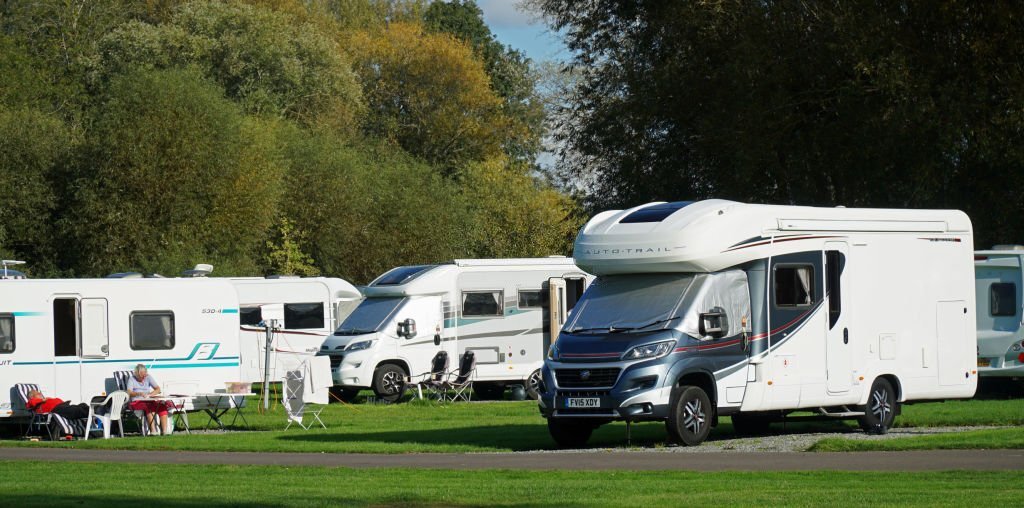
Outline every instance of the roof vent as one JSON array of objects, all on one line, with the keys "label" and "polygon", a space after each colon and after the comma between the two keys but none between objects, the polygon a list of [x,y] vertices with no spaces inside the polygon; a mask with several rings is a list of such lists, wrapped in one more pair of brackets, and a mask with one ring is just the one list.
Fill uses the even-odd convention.
[{"label": "roof vent", "polygon": [[0,264],[2,264],[2,271],[0,271],[0,279],[25,279],[27,278],[23,272],[8,268],[11,266],[25,264],[25,261],[11,260],[0,260]]},{"label": "roof vent", "polygon": [[210,274],[214,269],[213,265],[207,264],[197,264],[194,268],[190,270],[186,270],[182,273],[183,277],[204,277]]},{"label": "roof vent", "polygon": [[139,272],[120,272],[118,273],[112,273],[107,275],[106,278],[126,279],[139,278],[143,278],[143,274]]},{"label": "roof vent", "polygon": [[1024,245],[1014,244],[1000,244],[992,247],[992,250],[1024,250]]}]

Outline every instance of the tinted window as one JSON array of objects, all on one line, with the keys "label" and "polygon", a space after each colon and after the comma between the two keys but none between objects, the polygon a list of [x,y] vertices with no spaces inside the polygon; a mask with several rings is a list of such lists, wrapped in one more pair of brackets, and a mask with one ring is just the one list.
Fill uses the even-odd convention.
[{"label": "tinted window", "polygon": [[435,265],[417,265],[415,266],[405,266],[395,268],[386,273],[373,283],[374,286],[401,285],[411,280],[424,271]]},{"label": "tinted window", "polygon": [[631,213],[618,222],[620,223],[641,223],[660,222],[683,207],[693,203],[689,201],[682,201],[680,202],[664,203],[643,208]]},{"label": "tinted window", "polygon": [[284,325],[285,329],[320,329],[324,328],[324,309],[322,301],[313,303],[293,303],[284,305]]},{"label": "tinted window", "polygon": [[0,314],[0,354],[12,353],[15,349],[15,320],[13,315],[9,314]]},{"label": "tinted window", "polygon": [[542,306],[541,294],[541,290],[519,290],[518,295],[518,306],[520,309],[527,308],[538,308]]},{"label": "tinted window", "polygon": [[775,270],[775,305],[782,307],[810,306],[814,301],[813,289],[814,285],[814,271],[812,265],[804,266],[778,266]]},{"label": "tinted window", "polygon": [[257,326],[263,321],[261,308],[257,306],[258,307],[240,307],[240,325]]},{"label": "tinted window", "polygon": [[837,251],[826,251],[826,287],[825,291],[828,296],[829,308],[829,325],[830,329],[835,325],[841,314],[841,276],[843,265],[843,256],[841,252]]},{"label": "tinted window", "polygon": [[389,318],[401,305],[405,301],[405,297],[371,297],[363,300],[359,305],[345,320],[335,332],[335,335],[355,335],[379,331]]},{"label": "tinted window", "polygon": [[995,317],[1002,316],[1015,316],[1017,307],[1016,296],[1016,285],[1013,283],[993,283],[990,287],[990,314]]},{"label": "tinted window", "polygon": [[503,299],[503,291],[474,291],[472,292],[463,292],[462,299],[462,316],[503,316],[503,311],[502,301]]},{"label": "tinted window", "polygon": [[170,311],[141,311],[132,313],[130,317],[130,345],[133,350],[150,350],[173,349],[175,344],[174,325],[174,314]]}]

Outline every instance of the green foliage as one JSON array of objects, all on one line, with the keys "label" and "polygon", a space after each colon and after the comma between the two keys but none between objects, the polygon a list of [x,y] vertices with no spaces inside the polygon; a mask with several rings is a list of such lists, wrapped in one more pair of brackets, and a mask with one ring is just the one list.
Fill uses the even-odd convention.
[{"label": "green foliage", "polygon": [[175,273],[196,262],[207,261],[223,266],[226,273],[254,273],[251,254],[273,219],[282,170],[272,149],[275,141],[268,125],[245,117],[240,109],[222,96],[219,88],[191,70],[137,70],[118,77],[111,81],[109,96],[95,113],[96,125],[87,137],[87,150],[79,169],[77,200],[68,217],[68,237],[75,239],[70,264],[85,274],[130,270]]},{"label": "green foliage", "polygon": [[275,226],[273,239],[265,241],[266,251],[265,258],[267,267],[265,271],[269,274],[307,276],[317,276],[319,272],[313,263],[313,258],[302,250],[302,245],[306,235],[295,227],[289,219],[281,218]]}]

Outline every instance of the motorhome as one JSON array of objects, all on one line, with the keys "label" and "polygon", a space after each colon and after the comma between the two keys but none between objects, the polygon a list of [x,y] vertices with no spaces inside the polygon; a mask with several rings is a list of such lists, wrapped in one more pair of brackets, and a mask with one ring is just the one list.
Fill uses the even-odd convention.
[{"label": "motorhome", "polygon": [[597,276],[551,346],[543,371],[545,391],[538,402],[554,439],[562,446],[583,445],[596,427],[613,420],[663,420],[672,440],[688,446],[701,443],[721,416],[731,416],[734,428],[742,432],[763,431],[770,422],[799,410],[837,418],[857,418],[866,430],[884,432],[907,401],[973,397],[977,380],[971,221],[961,211],[860,209],[757,205],[720,200],[652,203],[625,210],[606,211],[592,218],[577,236],[573,254],[578,267]]},{"label": "motorhome", "polygon": [[564,320],[591,277],[578,269],[568,257],[522,259],[463,259],[441,264],[397,267],[383,274],[363,289],[364,299],[355,310],[324,343],[322,354],[330,355],[333,377],[339,396],[350,399],[361,389],[371,388],[379,399],[393,401],[400,396],[403,379],[430,371],[431,361],[438,351],[446,351],[453,367],[464,352],[473,351],[478,369],[474,374],[474,390],[486,397],[498,397],[509,384],[522,384],[530,391],[537,393],[544,353],[551,341],[552,333]]},{"label": "motorhome", "polygon": [[1022,270],[1024,263],[1024,246],[1014,245],[997,245],[991,250],[975,252],[975,286],[977,305],[977,367],[979,375],[985,378],[1000,378],[1007,379],[1024,378],[1024,330],[1022,326],[1022,289],[1024,285]]},{"label": "motorhome", "polygon": [[261,277],[229,278],[238,295],[240,314],[240,354],[243,380],[261,382],[264,378],[267,325],[270,318],[278,318],[272,329],[269,379],[278,380],[286,371],[293,370],[319,352],[324,341],[361,301],[362,296],[355,286],[339,278],[313,277],[269,276]]},{"label": "motorhome", "polygon": [[114,371],[132,370],[136,364],[145,364],[168,393],[208,393],[225,390],[225,382],[240,381],[238,338],[238,298],[231,283],[215,279],[172,279],[150,278],[96,279],[0,279],[0,419],[24,416],[11,401],[16,400],[14,384],[38,383],[45,395],[78,402],[115,389]]}]

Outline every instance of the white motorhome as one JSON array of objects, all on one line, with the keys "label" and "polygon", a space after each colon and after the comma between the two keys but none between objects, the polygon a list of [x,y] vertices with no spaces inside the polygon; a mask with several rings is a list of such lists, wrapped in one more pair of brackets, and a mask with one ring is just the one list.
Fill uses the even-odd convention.
[{"label": "white motorhome", "polygon": [[[537,392],[544,353],[551,340],[552,322],[556,331],[591,277],[578,269],[568,257],[521,259],[463,259],[441,264],[397,267],[380,276],[363,289],[364,299],[355,310],[324,343],[322,354],[330,355],[335,386],[342,397],[351,398],[361,389],[372,388],[379,399],[397,400],[404,377],[429,372],[431,361],[438,351],[447,351],[453,369],[466,350],[474,352],[477,368],[474,378],[474,389],[486,397],[500,396],[507,384],[524,384],[529,391]],[[557,300],[554,308],[547,303],[553,299]]]},{"label": "white motorhome", "polygon": [[1022,268],[1024,264],[1024,246],[1006,245],[975,253],[975,285],[977,304],[977,361],[979,376],[990,378],[1024,378],[1024,329],[1022,325],[1022,290],[1024,283]]},{"label": "white motorhome", "polygon": [[960,211],[825,208],[757,205],[718,200],[691,202],[653,203],[629,209],[603,212],[590,220],[576,238],[574,256],[578,267],[598,276],[579,302],[547,355],[540,406],[555,440],[564,447],[584,444],[595,427],[612,420],[665,420],[671,440],[691,446],[703,441],[719,416],[731,415],[734,427],[740,432],[764,430],[768,422],[800,409],[841,418],[857,417],[865,429],[884,432],[906,401],[972,397],[977,385],[971,221]]},{"label": "white motorhome", "polygon": [[264,378],[266,343],[265,319],[276,318],[278,322],[272,336],[269,379],[276,380],[286,371],[295,369],[302,363],[318,353],[324,341],[354,309],[362,298],[358,288],[339,278],[271,276],[269,277],[228,278],[237,292],[240,309],[240,330],[239,334],[242,380],[261,383]]},{"label": "white motorhome", "polygon": [[178,388],[196,393],[223,391],[227,382],[240,380],[238,340],[238,300],[233,287],[227,281],[212,279],[192,279],[132,278],[128,279],[0,279],[0,419],[23,416],[13,404],[15,383],[37,383],[46,395],[78,402],[115,389],[114,371],[131,370],[137,363],[145,364],[165,390],[172,394]]}]

